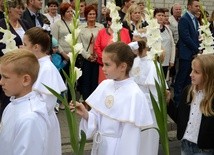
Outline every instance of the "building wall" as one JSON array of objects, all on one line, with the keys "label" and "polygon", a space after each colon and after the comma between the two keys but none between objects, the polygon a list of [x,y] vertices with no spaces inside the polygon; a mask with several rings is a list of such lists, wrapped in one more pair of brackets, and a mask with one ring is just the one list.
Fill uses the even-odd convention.
[{"label": "building wall", "polygon": [[[151,0],[152,3],[154,7],[164,7],[170,9],[173,4],[176,3],[180,3],[182,5],[183,9],[185,9],[187,5],[187,0]],[[205,5],[205,9],[211,14],[214,9],[214,0],[201,0],[203,5],[204,7]],[[87,3],[98,2],[103,2],[104,0],[86,0]],[[119,0],[115,0],[117,1]],[[109,0],[106,0],[107,1]]]},{"label": "building wall", "polygon": [[[170,9],[173,4],[176,3],[180,3],[182,5],[183,9],[185,9],[187,5],[187,0],[151,0],[152,3],[154,7],[164,7]],[[201,0],[203,5],[204,7],[205,5],[205,9],[210,13],[211,16],[211,14],[214,9],[214,0]],[[104,2],[104,0],[85,0],[87,4],[92,3]],[[70,0],[60,0],[63,1],[67,2]],[[44,0],[47,1],[49,0]],[[105,0],[107,1],[109,0]],[[119,0],[115,0],[117,1]]]}]

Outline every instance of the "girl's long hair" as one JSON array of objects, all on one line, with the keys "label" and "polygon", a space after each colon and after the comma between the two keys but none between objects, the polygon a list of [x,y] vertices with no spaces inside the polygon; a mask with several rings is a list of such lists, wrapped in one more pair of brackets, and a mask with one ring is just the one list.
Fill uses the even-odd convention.
[{"label": "girl's long hair", "polygon": [[[204,55],[200,55],[196,57],[193,61],[194,64],[194,61],[198,61],[201,67],[203,76],[203,80],[204,84],[203,87],[204,97],[201,102],[200,107],[202,113],[206,116],[214,116],[214,69],[214,55],[212,54],[208,54]],[[198,90],[197,89],[196,87],[192,85],[190,88],[187,99],[188,102],[190,102],[191,95],[194,99],[194,95],[193,91],[194,89]]]}]

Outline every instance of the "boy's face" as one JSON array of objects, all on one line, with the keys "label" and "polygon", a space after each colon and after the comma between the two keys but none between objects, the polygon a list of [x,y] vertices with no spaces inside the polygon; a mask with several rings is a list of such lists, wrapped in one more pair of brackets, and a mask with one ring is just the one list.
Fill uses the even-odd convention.
[{"label": "boy's face", "polygon": [[1,64],[0,67],[0,71],[1,77],[0,84],[2,87],[3,91],[4,91],[6,96],[15,96],[15,98],[18,98],[25,95],[25,91],[26,89],[24,88],[25,84],[25,75],[18,75],[18,74],[14,72],[14,65],[10,63],[6,65]]},{"label": "boy's face", "polygon": [[117,65],[113,60],[112,62],[111,56],[112,58],[112,54],[107,53],[103,52],[102,57],[103,64],[103,68],[102,69],[106,77],[106,78],[111,79],[113,79],[117,81],[122,80],[126,78],[126,65],[124,66],[125,63],[121,63],[118,67]]}]

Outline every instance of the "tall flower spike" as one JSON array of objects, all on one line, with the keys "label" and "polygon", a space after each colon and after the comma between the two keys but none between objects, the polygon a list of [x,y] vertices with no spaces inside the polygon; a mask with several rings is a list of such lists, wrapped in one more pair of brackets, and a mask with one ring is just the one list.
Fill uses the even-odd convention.
[{"label": "tall flower spike", "polygon": [[6,45],[5,49],[2,50],[2,51],[4,54],[18,48],[16,45],[16,43],[14,39],[15,39],[16,35],[12,34],[12,32],[10,30],[9,24],[8,11],[7,0],[4,0],[4,10],[5,10],[4,12],[6,25],[6,29],[0,28],[0,32],[4,33],[3,37],[0,41],[0,42],[5,44]]},{"label": "tall flower spike", "polygon": [[150,49],[150,50],[147,54],[149,57],[150,58],[154,60],[157,54],[159,57],[163,51],[161,47],[161,41],[162,39],[160,33],[160,26],[157,21],[158,20],[153,17],[154,10],[152,9],[151,2],[148,0],[146,4],[147,4],[145,9],[146,13],[145,14],[146,20],[148,24],[148,26],[146,28],[146,32],[147,44]]},{"label": "tall flower spike", "polygon": [[113,2],[107,2],[107,7],[110,11],[110,16],[112,19],[112,23],[110,27],[113,31],[113,42],[116,42],[120,40],[119,35],[120,31],[122,28],[122,23],[120,21],[120,17],[118,11],[120,8],[115,5],[115,2],[111,1]]},{"label": "tall flower spike", "polygon": [[199,50],[202,51],[202,54],[210,54],[214,53],[214,39],[211,32],[209,27],[210,25],[210,24],[207,19],[204,9],[203,5],[200,2],[200,6],[202,13],[203,17],[202,21],[202,25],[200,25],[198,30],[200,35],[200,41],[201,41],[200,45]]},{"label": "tall flower spike", "polygon": [[161,64],[157,62],[157,57],[158,55],[159,57],[162,52],[161,39],[162,39],[160,33],[160,26],[155,18],[153,18],[153,14],[154,10],[153,11],[152,6],[150,0],[147,0],[146,16],[146,20],[148,23],[146,34],[147,38],[147,45],[149,46],[150,50],[147,54],[150,58],[154,60],[155,68],[156,66],[156,71],[158,76],[158,80],[154,79],[155,81],[155,85],[158,96],[157,100],[152,93],[150,92],[150,96],[152,103],[152,104],[157,122],[158,128],[157,130],[159,134],[162,147],[165,155],[169,155],[169,144],[168,139],[167,120],[166,99],[166,85],[165,78]]},{"label": "tall flower spike", "polygon": [[[65,40],[69,45],[71,49],[71,52],[69,52],[70,62],[69,75],[68,75],[63,71],[65,77],[72,97],[72,104],[73,102],[75,106],[76,104],[76,83],[79,78],[82,74],[82,72],[80,68],[75,67],[76,57],[77,59],[78,54],[81,54],[83,47],[82,43],[78,43],[78,37],[80,32],[79,25],[79,16],[80,0],[75,0],[75,13],[71,23],[69,26],[71,31],[72,32],[65,36]],[[70,110],[68,101],[65,95],[64,97],[63,97],[55,91],[50,88],[46,86],[52,94],[53,93],[65,106],[66,115],[69,129],[70,138],[70,142],[73,152],[74,155],[83,155],[84,153],[84,148],[86,141],[86,136],[84,132],[82,130],[79,134],[78,127],[78,125],[76,113],[76,109],[72,113]]]}]

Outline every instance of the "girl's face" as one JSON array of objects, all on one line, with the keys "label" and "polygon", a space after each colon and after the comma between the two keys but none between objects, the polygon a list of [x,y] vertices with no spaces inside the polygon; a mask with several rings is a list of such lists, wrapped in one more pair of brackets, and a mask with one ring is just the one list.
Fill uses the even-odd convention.
[{"label": "girl's face", "polygon": [[65,13],[63,17],[65,20],[71,21],[73,16],[73,12],[72,7],[69,7]]},{"label": "girl's face", "polygon": [[165,24],[164,23],[164,18],[165,14],[161,12],[160,12],[156,14],[155,17],[156,18],[158,23],[161,25]]},{"label": "girl's face", "polygon": [[121,63],[118,67],[116,64],[111,58],[112,54],[107,53],[103,52],[102,55],[103,67],[102,69],[106,77],[106,78],[111,79],[113,79],[117,81],[124,80],[126,78],[127,78],[125,73],[126,71],[126,65],[125,63]]},{"label": "girl's face", "polygon": [[191,79],[192,85],[195,85],[197,88],[199,90],[203,89],[203,77],[202,70],[200,64],[197,60],[193,60],[192,65],[192,71],[190,75]]},{"label": "girl's face", "polygon": [[95,10],[92,10],[88,13],[87,17],[87,21],[95,22],[96,20],[96,14]]},{"label": "girl's face", "polygon": [[137,21],[141,20],[141,12],[139,8],[136,9],[136,10],[131,13],[131,20],[134,22],[139,22]]},{"label": "girl's face", "polygon": [[24,35],[23,40],[23,44],[22,48],[27,49],[25,50],[33,51],[33,45],[30,41],[28,36],[26,35]]}]

